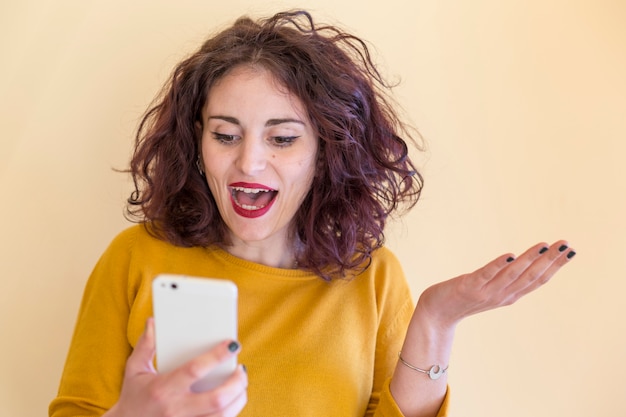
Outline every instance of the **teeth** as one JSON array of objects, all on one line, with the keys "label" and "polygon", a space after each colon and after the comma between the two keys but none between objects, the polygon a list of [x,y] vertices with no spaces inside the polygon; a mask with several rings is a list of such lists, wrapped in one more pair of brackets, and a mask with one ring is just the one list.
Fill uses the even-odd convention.
[{"label": "teeth", "polygon": [[[272,192],[273,190],[262,188],[258,188],[236,187],[232,187],[233,192],[243,192],[247,194],[257,194],[261,192]],[[247,210],[258,210],[264,208],[266,205],[257,206],[244,204],[240,203],[236,198],[234,198],[235,204],[240,207]]]},{"label": "teeth", "polygon": [[253,188],[237,187],[233,187],[233,190],[247,193],[252,194],[256,194],[260,192],[269,192],[272,190],[264,189]]},{"label": "teeth", "polygon": [[261,206],[254,206],[243,204],[236,202],[236,203],[238,206],[247,210],[257,210],[261,209],[265,207],[265,205]]}]

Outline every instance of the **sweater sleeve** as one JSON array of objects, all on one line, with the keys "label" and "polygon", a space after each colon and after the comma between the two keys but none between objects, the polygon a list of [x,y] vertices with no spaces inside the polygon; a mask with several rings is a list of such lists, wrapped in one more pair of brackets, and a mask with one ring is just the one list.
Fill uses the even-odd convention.
[{"label": "sweater sleeve", "polygon": [[121,388],[126,361],[132,350],[127,335],[127,330],[130,307],[128,288],[128,275],[130,260],[130,249],[134,236],[129,230],[118,235],[98,261],[86,285],[73,335],[61,380],[57,397],[49,405],[49,415],[53,417],[100,416],[105,412],[117,401]]},{"label": "sweater sleeve", "polygon": [[[390,391],[390,385],[391,377],[386,382],[380,397],[379,405],[373,417],[402,417],[404,416],[394,400]],[[443,402],[436,417],[448,417],[449,392],[449,387],[448,389]]]},{"label": "sweater sleeve", "polygon": [[[378,302],[381,313],[380,326],[376,352],[375,375],[374,389],[366,417],[404,417],[390,391],[390,381],[397,362],[397,354],[400,350],[405,337],[408,326],[412,316],[414,307],[404,273],[398,260],[390,251],[386,250],[381,258],[385,260],[377,269],[379,283],[377,291],[380,297]],[[448,392],[436,417],[447,417],[449,397]]]}]

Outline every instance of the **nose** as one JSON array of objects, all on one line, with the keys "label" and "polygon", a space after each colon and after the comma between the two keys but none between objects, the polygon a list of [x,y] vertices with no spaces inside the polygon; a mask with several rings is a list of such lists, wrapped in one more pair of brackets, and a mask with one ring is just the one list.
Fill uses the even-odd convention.
[{"label": "nose", "polygon": [[268,155],[268,151],[264,145],[263,140],[253,137],[245,136],[238,148],[238,153],[236,161],[236,165],[239,170],[246,175],[253,176],[261,172],[266,168]]}]

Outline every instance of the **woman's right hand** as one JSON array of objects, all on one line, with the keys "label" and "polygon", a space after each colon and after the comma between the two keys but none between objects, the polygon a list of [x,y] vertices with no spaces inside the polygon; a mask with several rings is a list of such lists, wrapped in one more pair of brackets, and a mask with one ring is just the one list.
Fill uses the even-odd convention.
[{"label": "woman's right hand", "polygon": [[238,352],[239,346],[230,341],[225,341],[209,351],[191,360],[173,371],[161,374],[157,373],[153,365],[155,353],[155,344],[153,319],[149,319],[145,331],[138,341],[134,350],[127,361],[122,389],[119,400],[104,416],[111,417],[134,417],[138,416],[155,417],[161,416],[200,417],[229,417],[238,415],[247,402],[247,375],[241,364],[225,383],[212,390],[198,393],[191,390],[191,385],[204,376],[214,367]]}]

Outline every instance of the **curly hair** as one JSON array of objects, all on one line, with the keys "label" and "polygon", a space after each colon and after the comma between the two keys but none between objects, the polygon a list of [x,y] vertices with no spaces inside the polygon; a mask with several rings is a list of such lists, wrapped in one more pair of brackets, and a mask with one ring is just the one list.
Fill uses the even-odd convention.
[{"label": "curly hair", "polygon": [[204,42],[200,49],[176,66],[169,80],[142,119],[136,137],[135,151],[129,166],[136,188],[128,199],[127,214],[129,219],[146,223],[156,236],[178,246],[228,245],[228,231],[206,182],[196,166],[201,138],[196,126],[212,86],[232,69],[241,65],[262,66],[303,103],[319,140],[318,162],[312,186],[292,221],[292,232],[302,243],[296,255],[299,267],[313,272],[326,280],[347,277],[368,267],[372,252],[383,245],[386,219],[402,205],[412,208],[418,200],[424,180],[409,158],[407,143],[400,134],[416,145],[415,139],[400,118],[386,93],[391,87],[379,73],[363,40],[332,25],[316,25],[308,12],[300,10],[280,13],[257,21],[244,17]]}]

